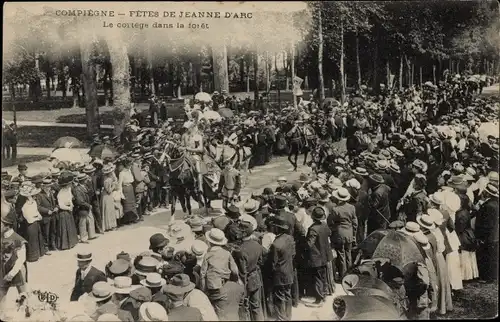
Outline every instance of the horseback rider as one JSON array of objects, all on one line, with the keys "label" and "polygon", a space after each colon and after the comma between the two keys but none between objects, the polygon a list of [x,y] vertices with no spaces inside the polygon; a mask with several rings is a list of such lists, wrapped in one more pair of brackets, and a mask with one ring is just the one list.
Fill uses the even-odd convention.
[{"label": "horseback rider", "polygon": [[201,131],[198,126],[198,124],[190,121],[184,122],[184,128],[186,128],[186,132],[183,134],[182,139],[183,150],[187,152],[191,156],[194,161],[195,171],[196,169],[198,177],[197,179],[198,183],[197,188],[201,193],[203,190],[202,185],[203,183],[201,171],[201,163],[204,152],[204,139]]}]

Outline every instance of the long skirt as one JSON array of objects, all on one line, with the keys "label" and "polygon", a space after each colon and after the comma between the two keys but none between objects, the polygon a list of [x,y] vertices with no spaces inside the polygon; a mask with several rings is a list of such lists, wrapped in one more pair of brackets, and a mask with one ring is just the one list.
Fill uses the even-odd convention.
[{"label": "long skirt", "polygon": [[45,254],[45,250],[44,245],[45,243],[41,229],[40,223],[41,222],[37,221],[31,224],[26,224],[25,238],[27,242],[26,249],[26,262],[34,262],[36,261]]},{"label": "long skirt", "polygon": [[459,290],[463,289],[462,276],[461,268],[460,263],[460,259],[458,251],[454,251],[452,252],[447,254],[446,257],[446,261],[448,268],[448,272],[449,280],[452,290]]},{"label": "long skirt", "polygon": [[447,264],[444,257],[442,253],[438,252],[436,254],[436,259],[437,265],[436,269],[438,280],[438,302],[437,309],[436,313],[442,315],[447,313],[447,311],[452,311],[453,309],[452,299],[451,292],[451,287],[448,276],[448,269]]},{"label": "long skirt", "polygon": [[77,233],[76,226],[73,215],[68,211],[60,211],[57,215],[56,243],[56,247],[60,250],[65,250],[73,248],[78,242],[78,237]]},{"label": "long skirt", "polygon": [[472,280],[480,276],[479,275],[479,274],[477,262],[476,255],[475,251],[471,252],[462,250],[460,254],[460,262],[462,275],[462,279],[465,281]]},{"label": "long skirt", "polygon": [[132,185],[123,185],[122,191],[125,198],[126,199],[122,199],[123,212],[122,223],[130,223],[136,220],[138,217],[136,201],[136,196]]},{"label": "long skirt", "polygon": [[119,217],[118,209],[116,208],[114,199],[112,194],[103,193],[101,199],[102,227],[104,231],[110,230],[117,227],[117,220]]},{"label": "long skirt", "polygon": [[327,284],[328,292],[329,293],[333,295],[335,292],[335,287],[336,289],[335,282],[335,272],[333,267],[333,261],[329,261],[327,262],[326,271],[326,280]]}]

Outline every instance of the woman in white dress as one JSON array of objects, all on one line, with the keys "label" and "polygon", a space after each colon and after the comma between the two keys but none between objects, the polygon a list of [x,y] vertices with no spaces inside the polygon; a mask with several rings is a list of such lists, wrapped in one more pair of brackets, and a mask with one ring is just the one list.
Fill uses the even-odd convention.
[{"label": "woman in white dress", "polygon": [[457,234],[454,229],[455,219],[455,213],[460,209],[461,203],[460,197],[455,192],[449,191],[443,191],[444,200],[444,204],[440,206],[440,210],[444,217],[453,228],[446,227],[445,232],[445,236],[448,242],[450,248],[450,252],[446,254],[446,263],[447,261],[449,280],[451,285],[452,291],[462,290],[463,288],[461,267],[459,254],[460,242]]}]

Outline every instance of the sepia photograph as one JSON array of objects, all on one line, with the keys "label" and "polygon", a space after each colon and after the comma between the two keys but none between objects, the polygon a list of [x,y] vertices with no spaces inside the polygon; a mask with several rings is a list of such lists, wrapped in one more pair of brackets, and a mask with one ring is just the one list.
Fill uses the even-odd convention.
[{"label": "sepia photograph", "polygon": [[5,2],[3,6],[0,264],[0,322],[195,321],[416,320],[492,319],[498,316],[500,101],[500,4],[494,0],[413,0],[405,1],[66,1]]}]

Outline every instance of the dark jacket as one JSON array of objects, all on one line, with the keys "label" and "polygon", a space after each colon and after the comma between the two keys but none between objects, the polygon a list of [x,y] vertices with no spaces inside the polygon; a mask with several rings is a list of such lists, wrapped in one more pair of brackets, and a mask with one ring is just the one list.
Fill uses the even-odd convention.
[{"label": "dark jacket", "polygon": [[168,319],[171,321],[202,321],[201,311],[200,313],[199,309],[192,307],[187,307],[183,305],[182,306],[171,308],[168,313]]},{"label": "dark jacket", "polygon": [[269,250],[267,261],[272,273],[272,277],[273,285],[277,285],[280,286],[293,284],[294,278],[294,268],[293,263],[295,255],[295,241],[289,234],[281,234],[275,238],[275,239]]},{"label": "dark jacket", "polygon": [[73,289],[70,297],[70,301],[77,301],[82,294],[87,293],[91,293],[93,285],[97,282],[102,281],[106,282],[107,280],[105,273],[99,270],[92,266],[90,270],[83,280],[81,278],[81,270],[79,269],[77,270],[75,280],[75,285]]},{"label": "dark jacket", "polygon": [[297,237],[304,237],[306,233],[304,229],[300,223],[298,221],[295,215],[294,214],[283,209],[279,210],[278,217],[283,218],[287,223],[289,227],[289,235],[295,237],[293,238],[297,239]]},{"label": "dark jacket", "polygon": [[481,205],[479,210],[476,215],[475,231],[477,239],[487,243],[499,242],[499,223],[498,219],[499,207],[498,199],[490,199]]},{"label": "dark jacket", "polygon": [[358,219],[356,213],[356,209],[354,205],[347,203],[345,203],[332,209],[332,214],[331,212],[327,219],[328,226],[331,231],[331,235],[330,239],[333,246],[338,245],[338,246],[353,242],[355,237],[358,225]]},{"label": "dark jacket", "polygon": [[460,249],[467,251],[476,251],[476,240],[474,232],[471,226],[471,219],[470,210],[463,208],[456,212],[455,217],[455,230],[459,239],[461,244]]},{"label": "dark jacket", "polygon": [[240,277],[249,292],[256,290],[262,286],[260,268],[263,263],[263,257],[264,249],[256,240],[243,240],[238,250],[234,254],[234,258],[239,270]]},{"label": "dark jacket", "polygon": [[50,221],[52,215],[55,219],[55,214],[49,215],[48,211],[54,211],[55,207],[57,207],[58,203],[57,204],[57,199],[52,191],[51,190],[48,194],[43,191],[41,191],[36,197],[37,204],[39,213],[41,214],[43,218],[43,222],[46,223]]},{"label": "dark jacket", "polygon": [[89,194],[86,188],[82,185],[78,184],[79,185],[74,186],[72,190],[75,208],[74,210],[80,215],[84,215],[90,211],[91,207]]},{"label": "dark jacket", "polygon": [[326,266],[333,258],[331,248],[329,241],[329,237],[331,232],[327,224],[319,221],[314,221],[314,223],[309,227],[306,239],[307,240],[308,250],[309,255],[308,262],[309,267],[319,267]]},{"label": "dark jacket", "polygon": [[429,203],[425,190],[419,190],[421,191],[414,192],[409,196],[408,200],[405,204],[404,211],[406,215],[407,221],[411,221],[416,222],[416,218],[426,212]]},{"label": "dark jacket", "polygon": [[372,192],[369,197],[369,202],[371,210],[368,220],[385,225],[386,221],[390,220],[389,196],[390,188],[384,184],[380,184],[373,188],[372,187]]}]

